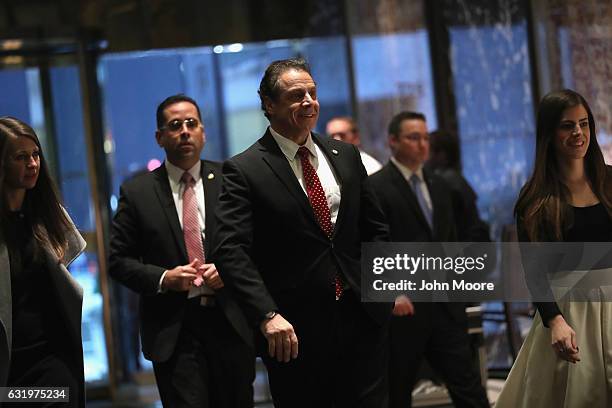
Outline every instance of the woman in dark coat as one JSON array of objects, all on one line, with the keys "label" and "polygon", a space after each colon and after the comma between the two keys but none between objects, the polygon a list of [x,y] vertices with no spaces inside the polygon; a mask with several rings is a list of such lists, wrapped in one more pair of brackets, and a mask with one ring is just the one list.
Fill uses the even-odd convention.
[{"label": "woman in dark coat", "polygon": [[[69,404],[61,403],[62,407],[85,407],[83,357],[81,334],[82,290],[66,268],[84,249],[85,243],[62,206],[56,188],[49,175],[39,140],[32,128],[18,119],[7,117],[0,117],[0,360],[0,387],[69,387]],[[50,406],[44,403],[31,403],[27,406]],[[3,403],[3,407],[13,404]]]}]

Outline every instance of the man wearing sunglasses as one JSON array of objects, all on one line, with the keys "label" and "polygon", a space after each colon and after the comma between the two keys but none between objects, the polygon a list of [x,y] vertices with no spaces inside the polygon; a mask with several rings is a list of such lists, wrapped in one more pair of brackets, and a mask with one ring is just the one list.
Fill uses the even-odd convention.
[{"label": "man wearing sunglasses", "polygon": [[215,229],[215,216],[221,180],[221,164],[199,159],[206,139],[199,108],[194,100],[184,95],[174,95],[163,101],[157,109],[156,143],[167,153],[165,163],[154,171],[127,181],[122,185],[118,209],[113,222],[109,268],[111,276],[140,294],[141,330],[142,346],[145,357],[152,361],[159,391],[164,407],[251,408],[253,404],[254,359],[251,333],[240,310],[228,296],[210,253]]}]

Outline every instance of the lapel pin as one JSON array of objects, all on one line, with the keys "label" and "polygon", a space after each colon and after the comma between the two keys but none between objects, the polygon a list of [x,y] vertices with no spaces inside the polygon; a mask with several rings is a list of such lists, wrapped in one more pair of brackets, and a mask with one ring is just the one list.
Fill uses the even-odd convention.
[{"label": "lapel pin", "polygon": [[213,173],[211,173],[213,172],[209,173],[207,178],[209,179],[207,180],[211,180],[215,178],[213,177],[215,177]]},{"label": "lapel pin", "polygon": [[332,153],[337,156],[339,154],[338,150],[334,149],[332,149]]}]

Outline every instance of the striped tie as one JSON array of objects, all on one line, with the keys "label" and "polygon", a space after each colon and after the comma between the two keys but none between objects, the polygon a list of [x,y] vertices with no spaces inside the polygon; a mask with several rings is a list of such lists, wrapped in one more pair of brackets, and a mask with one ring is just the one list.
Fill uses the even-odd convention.
[{"label": "striped tie", "polygon": [[[183,232],[189,263],[197,258],[199,262],[194,266],[197,268],[205,262],[201,228],[199,218],[198,206],[195,191],[195,181],[189,172],[185,172],[180,180],[184,183],[183,197]],[[200,275],[192,282],[196,287],[190,289],[189,297],[191,297],[206,293],[214,293],[211,289],[202,284],[204,279]]]}]

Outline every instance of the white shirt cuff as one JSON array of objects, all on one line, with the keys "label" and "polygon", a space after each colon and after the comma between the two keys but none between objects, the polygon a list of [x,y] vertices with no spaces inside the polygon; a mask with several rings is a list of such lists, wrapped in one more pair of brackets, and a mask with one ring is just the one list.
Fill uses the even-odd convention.
[{"label": "white shirt cuff", "polygon": [[162,282],[165,276],[168,271],[169,270],[165,270],[161,276],[159,282],[158,286],[158,290],[157,293],[165,293],[166,291],[162,289]]}]

